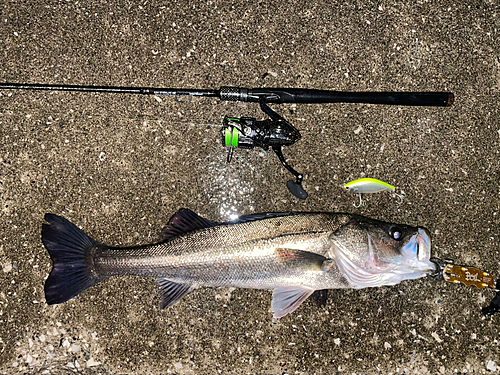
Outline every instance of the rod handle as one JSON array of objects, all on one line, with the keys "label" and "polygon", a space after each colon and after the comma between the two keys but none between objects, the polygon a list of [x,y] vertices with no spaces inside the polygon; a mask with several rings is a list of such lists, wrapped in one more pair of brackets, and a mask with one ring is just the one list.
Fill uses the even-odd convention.
[{"label": "rod handle", "polygon": [[358,103],[414,106],[440,106],[444,107],[451,106],[454,100],[454,94],[447,92],[345,92],[324,90],[289,88],[257,88],[251,89],[235,87],[222,87],[220,90],[220,99],[228,101],[259,102],[263,97],[266,103]]}]

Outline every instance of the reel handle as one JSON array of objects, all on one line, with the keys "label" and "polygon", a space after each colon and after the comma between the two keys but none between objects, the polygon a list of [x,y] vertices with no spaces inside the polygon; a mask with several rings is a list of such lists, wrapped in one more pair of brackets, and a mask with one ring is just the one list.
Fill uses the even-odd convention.
[{"label": "reel handle", "polygon": [[308,197],[308,193],[303,189],[302,185],[303,175],[298,172],[292,168],[289,164],[287,164],[281,150],[281,146],[274,146],[273,151],[275,152],[283,166],[289,171],[296,177],[296,182],[291,180],[287,181],[287,187],[292,194],[299,199],[304,200]]},{"label": "reel handle", "polygon": [[288,180],[286,185],[289,190],[295,197],[299,199],[304,200],[308,197],[308,193],[303,189],[302,185],[295,182],[291,180]]}]

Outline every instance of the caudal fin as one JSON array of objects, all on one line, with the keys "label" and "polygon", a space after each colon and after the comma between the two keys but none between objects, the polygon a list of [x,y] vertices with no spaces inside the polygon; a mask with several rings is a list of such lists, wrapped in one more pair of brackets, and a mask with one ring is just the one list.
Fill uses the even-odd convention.
[{"label": "caudal fin", "polygon": [[42,241],[49,253],[53,263],[53,267],[45,284],[45,296],[46,300],[49,305],[63,303],[79,294],[91,286],[103,279],[91,274],[92,270],[89,269],[90,251],[93,248],[102,246],[84,233],[83,231],[63,217],[52,214],[46,214],[45,219],[49,224],[42,224]]}]

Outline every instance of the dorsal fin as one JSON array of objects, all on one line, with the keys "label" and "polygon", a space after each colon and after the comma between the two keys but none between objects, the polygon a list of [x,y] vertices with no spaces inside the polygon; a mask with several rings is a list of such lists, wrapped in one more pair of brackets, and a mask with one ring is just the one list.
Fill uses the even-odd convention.
[{"label": "dorsal fin", "polygon": [[177,211],[170,219],[166,226],[162,230],[160,237],[160,241],[166,241],[187,232],[217,226],[222,224],[210,221],[198,215],[192,211],[184,208]]},{"label": "dorsal fin", "polygon": [[287,212],[283,212],[265,213],[261,213],[245,215],[240,216],[236,219],[230,222],[232,224],[243,223],[251,221],[261,220],[266,219],[278,217],[295,215],[298,213],[290,211],[289,211]]}]

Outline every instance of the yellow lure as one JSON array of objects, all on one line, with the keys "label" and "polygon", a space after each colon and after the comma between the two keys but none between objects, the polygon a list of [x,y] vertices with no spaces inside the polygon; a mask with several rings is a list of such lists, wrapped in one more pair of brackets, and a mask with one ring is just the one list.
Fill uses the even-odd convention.
[{"label": "yellow lure", "polygon": [[363,194],[370,193],[375,193],[385,191],[390,191],[395,192],[395,187],[383,181],[377,179],[371,178],[362,178],[347,183],[343,185],[348,191],[355,193]]}]

